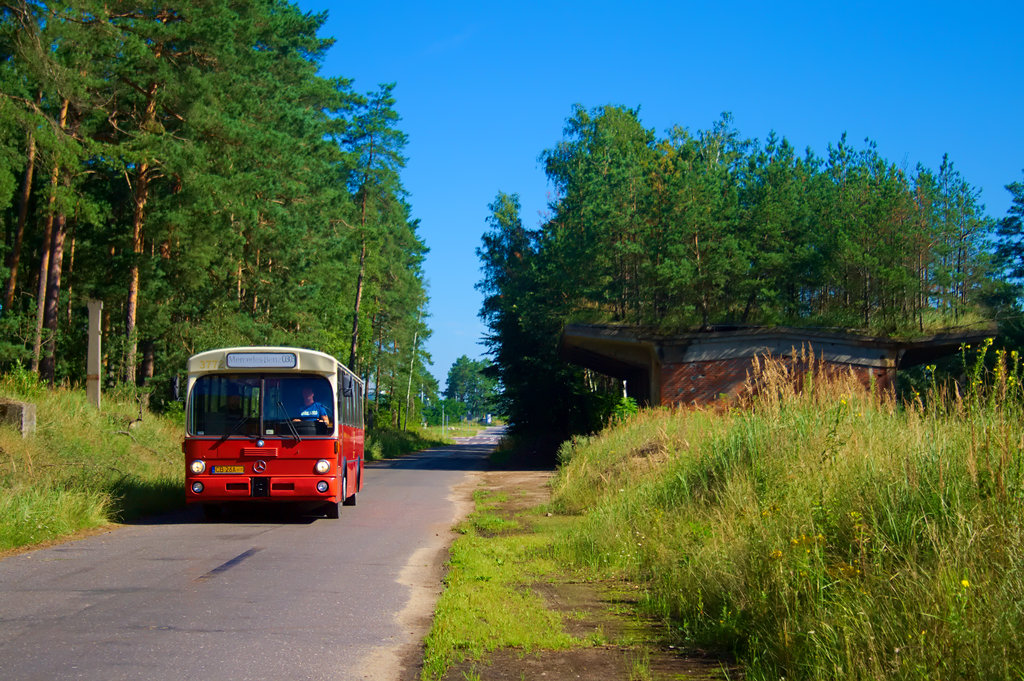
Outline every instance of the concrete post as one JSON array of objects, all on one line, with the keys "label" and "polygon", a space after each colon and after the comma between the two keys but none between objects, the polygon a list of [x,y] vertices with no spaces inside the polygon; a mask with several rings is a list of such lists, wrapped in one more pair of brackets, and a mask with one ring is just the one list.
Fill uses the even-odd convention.
[{"label": "concrete post", "polygon": [[27,437],[35,432],[36,420],[36,405],[31,403],[25,403],[0,397],[0,423],[9,424],[17,428],[23,438]]},{"label": "concrete post", "polygon": [[101,326],[102,320],[101,316],[103,305],[102,301],[96,300],[88,300],[88,307],[89,316],[87,362],[87,375],[86,388],[88,401],[99,410],[101,405]]}]

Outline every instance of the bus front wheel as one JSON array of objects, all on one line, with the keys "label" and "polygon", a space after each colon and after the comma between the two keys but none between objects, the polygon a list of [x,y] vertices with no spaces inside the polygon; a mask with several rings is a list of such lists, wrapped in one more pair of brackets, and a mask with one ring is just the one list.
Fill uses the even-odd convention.
[{"label": "bus front wheel", "polygon": [[[356,494],[354,493],[351,495],[347,495],[347,486],[346,484],[343,493],[343,505],[348,506],[356,506]],[[357,483],[357,490],[358,488],[358,481]]]},{"label": "bus front wheel", "polygon": [[[327,519],[336,519],[340,518],[341,502],[328,502],[325,507],[325,511]],[[345,477],[342,477],[342,488],[341,499],[345,499],[345,495],[347,491],[347,482]]]}]

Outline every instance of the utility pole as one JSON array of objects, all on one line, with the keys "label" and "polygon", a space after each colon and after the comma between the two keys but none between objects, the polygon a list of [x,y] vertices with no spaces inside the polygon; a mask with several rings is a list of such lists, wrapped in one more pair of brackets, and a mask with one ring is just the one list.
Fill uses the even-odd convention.
[{"label": "utility pole", "polygon": [[89,300],[87,304],[88,308],[88,319],[87,376],[86,385],[87,401],[99,410],[101,406],[101,364],[102,360],[101,347],[101,335],[103,302],[99,300]]},{"label": "utility pole", "polygon": [[419,309],[417,319],[417,323],[414,332],[408,382],[407,387],[405,419],[403,425],[403,431],[407,431],[408,414],[411,408],[410,401],[413,370],[417,351],[418,335],[418,328],[421,320],[422,308]]}]

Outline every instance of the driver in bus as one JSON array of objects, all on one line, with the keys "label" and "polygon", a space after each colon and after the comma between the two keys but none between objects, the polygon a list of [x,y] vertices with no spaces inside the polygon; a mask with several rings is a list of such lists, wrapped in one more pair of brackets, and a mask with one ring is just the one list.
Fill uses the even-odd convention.
[{"label": "driver in bus", "polygon": [[329,409],[321,403],[315,400],[314,391],[310,388],[305,386],[302,390],[304,405],[298,417],[292,420],[297,421],[319,421],[326,425],[327,428],[331,428],[330,413]]}]

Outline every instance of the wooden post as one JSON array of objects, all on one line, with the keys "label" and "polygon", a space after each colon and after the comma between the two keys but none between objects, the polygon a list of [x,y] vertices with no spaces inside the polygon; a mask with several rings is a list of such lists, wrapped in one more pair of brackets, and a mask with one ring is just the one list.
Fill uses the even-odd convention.
[{"label": "wooden post", "polygon": [[103,302],[98,300],[88,300],[88,307],[89,316],[88,335],[87,366],[87,377],[86,388],[88,401],[99,410],[101,405],[101,344],[102,314]]}]

